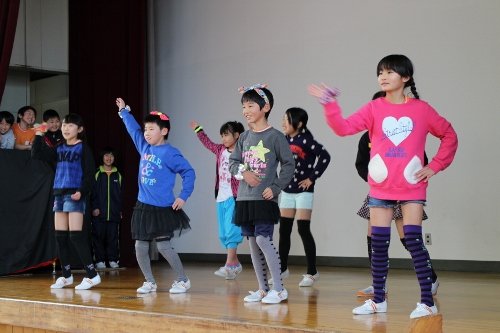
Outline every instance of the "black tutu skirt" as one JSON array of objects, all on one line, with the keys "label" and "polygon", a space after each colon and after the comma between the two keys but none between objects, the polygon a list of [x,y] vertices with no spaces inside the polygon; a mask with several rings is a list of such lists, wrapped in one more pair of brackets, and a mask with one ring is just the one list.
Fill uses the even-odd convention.
[{"label": "black tutu skirt", "polygon": [[235,224],[239,226],[252,225],[263,223],[276,224],[279,222],[280,214],[279,206],[276,202],[267,200],[254,200],[252,201],[236,201],[236,209]]},{"label": "black tutu skirt", "polygon": [[189,222],[189,218],[182,209],[178,210],[173,210],[172,207],[159,207],[137,202],[134,208],[131,223],[131,231],[133,239],[146,241],[155,239],[159,237],[165,237],[172,238],[180,235],[191,229]]},{"label": "black tutu skirt", "polygon": [[[368,205],[368,196],[367,196],[363,203],[363,204],[359,210],[358,209],[357,215],[365,219],[370,219],[370,211]],[[404,218],[403,217],[402,211],[401,209],[401,205],[397,205],[394,210],[393,215],[393,220],[400,219]],[[422,220],[426,220],[429,218],[428,217],[424,209],[423,213],[423,217]]]}]

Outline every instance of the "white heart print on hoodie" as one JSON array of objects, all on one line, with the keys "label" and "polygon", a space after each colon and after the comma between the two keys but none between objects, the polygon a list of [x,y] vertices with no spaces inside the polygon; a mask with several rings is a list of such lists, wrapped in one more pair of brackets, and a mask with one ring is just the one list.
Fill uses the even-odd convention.
[{"label": "white heart print on hoodie", "polygon": [[[393,154],[399,153],[397,148],[411,133],[413,129],[413,123],[412,119],[406,116],[397,119],[394,117],[390,116],[385,118],[382,123],[382,129],[388,139],[394,144],[395,148]],[[370,176],[375,183],[380,183],[387,179],[388,173],[388,169],[383,159],[380,154],[376,154],[371,159],[368,166]],[[418,182],[414,174],[422,168],[422,162],[417,156],[413,156],[405,168],[403,174],[405,179],[411,184],[415,184]]]}]

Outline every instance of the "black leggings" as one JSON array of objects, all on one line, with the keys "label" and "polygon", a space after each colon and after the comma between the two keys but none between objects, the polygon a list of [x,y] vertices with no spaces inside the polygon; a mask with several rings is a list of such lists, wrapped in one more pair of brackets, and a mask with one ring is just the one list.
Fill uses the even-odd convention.
[{"label": "black leggings", "polygon": [[[297,220],[298,232],[302,240],[307,262],[307,274],[314,275],[317,273],[316,264],[316,248],[314,239],[310,229],[310,220]],[[280,231],[279,251],[281,262],[281,271],[284,272],[288,267],[288,258],[291,245],[291,235],[293,224],[293,218],[280,217],[280,226],[279,233]]]}]

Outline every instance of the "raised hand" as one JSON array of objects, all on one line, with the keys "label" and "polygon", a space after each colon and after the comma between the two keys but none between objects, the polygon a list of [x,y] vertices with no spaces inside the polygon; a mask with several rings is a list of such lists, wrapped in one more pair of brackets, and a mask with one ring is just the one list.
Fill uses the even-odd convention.
[{"label": "raised hand", "polygon": [[191,121],[190,124],[191,129],[194,130],[199,126],[199,125],[200,124],[195,121]]},{"label": "raised hand", "polygon": [[46,122],[44,122],[42,123],[37,125],[32,129],[34,129],[36,133],[34,134],[38,135],[41,135],[47,132],[48,128],[48,126]]},{"label": "raised hand", "polygon": [[116,100],[116,104],[118,108],[119,111],[123,109],[126,105],[124,100],[122,98],[118,97]]},{"label": "raised hand", "polygon": [[337,98],[340,93],[340,91],[336,88],[332,88],[323,83],[320,85],[311,84],[308,88],[308,93],[314,97],[318,98],[319,102],[323,104],[329,103],[333,101]]},{"label": "raised hand", "polygon": [[309,94],[313,96],[313,97],[320,98],[322,97],[326,90],[326,85],[324,84],[319,85],[313,84],[312,84],[308,86],[308,90]]}]

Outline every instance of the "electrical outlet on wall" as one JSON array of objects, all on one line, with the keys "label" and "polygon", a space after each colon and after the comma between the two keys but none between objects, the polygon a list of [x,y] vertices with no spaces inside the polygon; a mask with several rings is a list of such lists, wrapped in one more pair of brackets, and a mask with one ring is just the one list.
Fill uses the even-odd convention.
[{"label": "electrical outlet on wall", "polygon": [[425,236],[425,245],[432,245],[432,242],[431,233],[426,233]]}]

